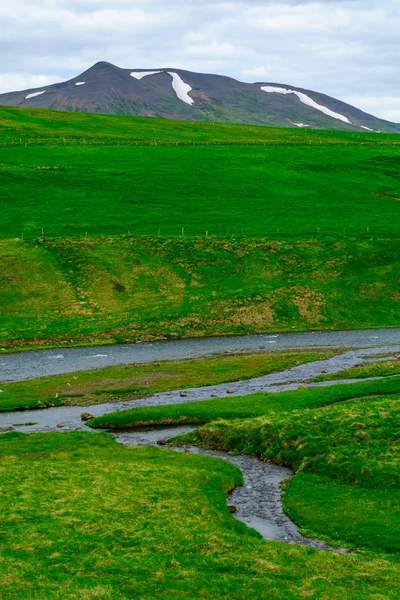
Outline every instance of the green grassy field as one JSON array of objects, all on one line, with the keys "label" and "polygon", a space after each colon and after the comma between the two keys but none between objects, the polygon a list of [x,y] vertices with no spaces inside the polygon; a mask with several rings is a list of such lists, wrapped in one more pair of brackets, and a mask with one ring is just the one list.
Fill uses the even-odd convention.
[{"label": "green grassy field", "polygon": [[[186,235],[227,234],[254,236],[280,235],[297,237],[328,233],[361,235],[367,233],[392,235],[399,232],[400,188],[398,173],[400,161],[400,136],[270,128],[249,126],[182,122],[158,119],[63,113],[0,107],[0,236],[38,238],[44,229],[46,237],[123,235],[130,231],[134,235],[179,235],[184,227]],[[118,145],[121,135],[126,142],[149,144],[155,138],[171,147]],[[72,140],[81,141],[92,134],[99,144],[71,144]],[[33,146],[17,141],[30,138],[37,141]],[[50,143],[66,139],[66,143],[54,146]],[[11,138],[16,140],[15,147],[8,145]],[[194,145],[200,143],[210,144],[203,147]],[[181,147],[180,143],[193,145]]]},{"label": "green grassy field", "polygon": [[46,142],[66,144],[73,143],[85,144],[96,143],[113,143],[117,142],[150,144],[159,143],[169,144],[184,143],[276,143],[281,145],[284,141],[288,143],[303,141],[307,143],[392,145],[400,143],[398,135],[383,133],[379,135],[367,133],[306,129],[301,130],[292,128],[288,129],[248,125],[239,125],[227,123],[209,123],[178,121],[156,118],[74,113],[37,109],[30,109],[0,106],[0,144],[10,144],[41,143]]},{"label": "green grassy field", "polygon": [[0,411],[24,410],[49,406],[75,405],[86,406],[113,401],[138,398],[163,391],[210,385],[252,378],[287,369],[297,365],[328,358],[333,352],[299,352],[241,355],[179,361],[169,361],[140,365],[138,364],[100,369],[93,371],[41,378],[33,380],[1,384]]},{"label": "green grassy field", "polygon": [[186,235],[242,235],[253,237],[288,236],[294,239],[322,234],[363,236],[369,231],[371,235],[398,235],[400,226],[400,184],[399,179],[400,147],[304,145],[300,142],[296,145],[248,146],[162,147],[74,146],[0,147],[0,234],[9,237],[37,238],[42,236],[42,227],[47,237],[124,235],[130,231],[133,236],[181,235],[183,227]]},{"label": "green grassy field", "polygon": [[73,433],[36,435],[9,434],[0,438],[1,460],[1,488],[0,584],[4,600],[118,600],[183,598],[193,600],[198,598],[240,600],[244,598],[279,599],[312,597],[323,600],[396,599],[399,595],[399,565],[390,554],[374,553],[363,556],[344,556],[266,541],[229,515],[225,502],[227,492],[242,479],[239,470],[223,461],[151,448],[130,449],[119,445],[109,436],[100,434]]}]

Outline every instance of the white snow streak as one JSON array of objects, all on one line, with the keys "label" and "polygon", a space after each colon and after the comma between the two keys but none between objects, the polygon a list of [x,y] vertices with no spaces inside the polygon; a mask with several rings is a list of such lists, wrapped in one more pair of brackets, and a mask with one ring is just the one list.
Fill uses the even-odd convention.
[{"label": "white snow streak", "polygon": [[172,78],[172,86],[178,98],[185,103],[190,105],[194,104],[194,100],[189,96],[189,92],[193,90],[190,85],[186,84],[178,74],[173,72],[169,72],[169,74]]},{"label": "white snow streak", "polygon": [[159,71],[150,71],[148,72],[131,72],[130,76],[136,79],[139,80],[147,76],[158,74],[161,72]]},{"label": "white snow streak", "polygon": [[75,86],[80,86],[85,85],[86,82],[77,82],[76,81]]},{"label": "white snow streak", "polygon": [[300,123],[290,122],[294,125],[298,127],[305,128],[305,127],[309,127],[309,125],[308,124]]},{"label": "white snow streak", "polygon": [[360,125],[361,128],[371,132],[376,132],[376,131],[368,127]]},{"label": "white snow streak", "polygon": [[[167,72],[172,78],[172,86],[178,98],[185,103],[190,105],[194,104],[194,100],[189,96],[189,92],[193,90],[190,85],[186,84],[178,74],[174,72]],[[149,71],[147,72],[131,72],[130,74],[134,79],[140,80],[145,77],[157,74],[162,73],[162,71]]]},{"label": "white snow streak", "polygon": [[45,91],[39,91],[41,92],[37,92],[29,94],[25,97],[26,100],[29,99],[37,97],[45,93]]},{"label": "white snow streak", "polygon": [[352,124],[347,117],[335,112],[324,106],[318,103],[304,93],[294,90],[283,88],[271,86],[262,86],[261,89],[266,92],[272,93],[289,94],[293,94],[297,96],[301,102],[331,117],[351,125]]}]

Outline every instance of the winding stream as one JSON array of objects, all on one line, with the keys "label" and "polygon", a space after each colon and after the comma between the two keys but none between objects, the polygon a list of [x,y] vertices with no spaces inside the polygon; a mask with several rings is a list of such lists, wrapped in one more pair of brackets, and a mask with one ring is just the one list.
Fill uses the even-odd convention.
[{"label": "winding stream", "polygon": [[[282,491],[280,485],[294,476],[290,469],[269,463],[264,463],[254,458],[243,456],[232,456],[223,452],[207,450],[195,447],[179,448],[172,447],[171,449],[177,451],[203,455],[224,460],[236,466],[242,471],[244,478],[244,484],[240,487],[236,487],[227,500],[227,504],[236,508],[234,517],[260,533],[264,539],[279,541],[284,543],[308,546],[320,550],[329,550],[342,553],[348,553],[345,549],[333,548],[321,541],[304,537],[299,532],[297,527],[283,511],[281,500]],[[170,429],[145,432],[123,433],[116,438],[118,442],[127,446],[156,445],[158,441],[163,440],[192,431],[191,427],[177,427]]]},{"label": "winding stream", "polygon": [[[143,399],[103,404],[87,407],[60,407],[40,410],[0,413],[0,428],[15,427],[25,433],[89,430],[80,418],[83,410],[97,416],[120,410],[145,406],[159,406],[192,402],[220,397],[242,396],[259,392],[267,393],[294,390],[312,378],[325,374],[333,374],[372,360],[373,355],[380,353],[400,355],[400,329],[354,332],[325,332],[297,334],[283,334],[279,336],[246,336],[242,338],[221,338],[186,340],[129,346],[103,347],[99,349],[75,348],[59,351],[44,351],[5,355],[1,356],[0,381],[16,381],[36,377],[87,370],[120,364],[139,363],[167,360],[193,358],[227,352],[246,352],[266,349],[271,350],[354,347],[331,358],[297,366],[288,370],[242,381],[161,393]],[[347,550],[331,548],[323,542],[306,538],[300,534],[296,526],[282,511],[280,483],[291,478],[293,474],[289,469],[244,456],[233,456],[220,452],[191,447],[186,449],[172,448],[177,451],[187,451],[225,460],[237,466],[244,474],[244,485],[235,489],[228,502],[238,510],[233,516],[256,530],[266,539],[308,546],[318,549],[342,552]],[[158,442],[194,429],[188,427],[163,430],[128,432],[117,435],[117,441],[127,446],[154,445]],[[319,383],[308,383],[306,387],[325,386],[351,382],[342,380]]]}]

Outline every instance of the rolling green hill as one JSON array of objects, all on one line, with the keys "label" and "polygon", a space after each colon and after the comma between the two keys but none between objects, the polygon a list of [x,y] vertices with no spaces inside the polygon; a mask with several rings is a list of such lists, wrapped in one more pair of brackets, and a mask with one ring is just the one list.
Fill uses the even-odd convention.
[{"label": "rolling green hill", "polygon": [[160,338],[183,335],[205,335],[307,329],[394,326],[399,324],[400,142],[399,136],[274,129],[260,127],[194,123],[3,108],[0,112],[0,248],[0,344],[9,345],[75,343]]}]

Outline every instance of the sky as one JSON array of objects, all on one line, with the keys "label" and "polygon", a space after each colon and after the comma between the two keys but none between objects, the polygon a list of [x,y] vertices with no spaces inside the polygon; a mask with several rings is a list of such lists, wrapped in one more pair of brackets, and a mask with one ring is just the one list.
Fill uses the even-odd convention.
[{"label": "sky", "polygon": [[400,123],[400,42],[400,0],[254,0],[225,2],[198,0],[0,0],[0,93],[42,86],[75,77],[98,61],[107,61],[124,68],[137,69],[174,68],[228,75],[247,82],[258,81],[288,84],[322,92],[350,103],[380,117]]}]

